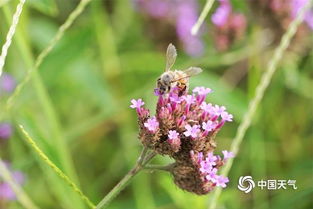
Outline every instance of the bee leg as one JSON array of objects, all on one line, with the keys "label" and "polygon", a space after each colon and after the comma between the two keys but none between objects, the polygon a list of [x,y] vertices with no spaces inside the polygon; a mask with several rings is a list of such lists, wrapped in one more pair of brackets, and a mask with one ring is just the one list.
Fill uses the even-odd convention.
[{"label": "bee leg", "polygon": [[170,92],[171,86],[169,86],[168,85],[167,90],[166,92]]}]

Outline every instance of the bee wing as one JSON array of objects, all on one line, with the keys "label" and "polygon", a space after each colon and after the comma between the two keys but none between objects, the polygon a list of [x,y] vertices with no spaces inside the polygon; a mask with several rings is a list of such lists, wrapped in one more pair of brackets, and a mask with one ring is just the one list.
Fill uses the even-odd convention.
[{"label": "bee wing", "polygon": [[169,71],[175,62],[176,61],[177,53],[175,46],[173,44],[169,44],[168,49],[167,47],[166,58],[166,66],[165,71]]},{"label": "bee wing", "polygon": [[203,70],[201,68],[197,67],[190,67],[182,72],[186,73],[189,77],[194,76],[202,72]]}]

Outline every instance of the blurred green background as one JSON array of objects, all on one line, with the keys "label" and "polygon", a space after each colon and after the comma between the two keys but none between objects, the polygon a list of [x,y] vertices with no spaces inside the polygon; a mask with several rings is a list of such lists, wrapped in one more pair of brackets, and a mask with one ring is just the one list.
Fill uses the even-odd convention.
[{"label": "blurred green background", "polygon": [[[141,146],[137,138],[137,124],[136,113],[129,108],[131,98],[143,98],[149,108],[154,112],[156,99],[153,93],[156,79],[165,67],[165,46],[172,40],[157,40],[152,38],[147,31],[155,25],[146,16],[135,9],[133,3],[128,0],[93,0],[65,34],[39,68],[39,73],[35,73],[17,98],[10,112],[0,112],[2,120],[9,121],[14,125],[14,135],[6,142],[0,142],[0,154],[2,158],[11,162],[14,169],[22,171],[26,176],[26,182],[23,187],[29,196],[42,208],[48,209],[65,208],[81,209],[86,207],[77,196],[33,151],[26,143],[17,125],[22,124],[49,157],[54,162],[79,185],[86,195],[96,204],[131,168],[140,152]],[[312,98],[313,56],[312,47],[300,53],[287,52],[263,99],[252,124],[246,135],[229,175],[230,183],[223,191],[217,207],[234,209],[251,208],[261,209],[266,208],[313,208],[312,201]],[[235,10],[243,12],[247,17],[248,28],[243,39],[237,42],[228,50],[221,52],[215,49],[212,34],[208,32],[202,35],[204,42],[204,54],[198,57],[191,57],[184,53],[181,44],[177,43],[178,59],[175,67],[179,69],[192,65],[201,67],[205,70],[201,75],[191,79],[191,87],[204,86],[212,88],[214,92],[210,97],[210,102],[225,106],[234,116],[234,122],[225,126],[217,137],[217,153],[229,148],[238,127],[269,60],[272,55],[273,46],[259,47],[265,31],[255,20],[245,1],[232,1]],[[25,5],[18,29],[9,52],[4,70],[14,76],[19,83],[24,78],[28,70],[33,68],[35,59],[39,52],[44,49],[79,1],[75,0],[29,0]],[[209,206],[211,195],[199,196],[182,191],[176,186],[167,172],[145,172],[140,173],[122,193],[110,204],[109,209],[131,208],[144,209],[156,208],[161,209],[203,209]],[[255,188],[249,195],[237,190],[238,177],[250,175],[255,179],[296,179],[298,190],[262,190]],[[4,42],[17,1],[13,0],[6,1],[0,0],[0,46]],[[4,205],[9,209],[22,208],[15,200]],[[165,157],[158,157],[152,162],[164,164],[172,161]],[[213,27],[208,16],[205,22],[208,31]],[[3,96],[0,100],[2,111],[7,98]],[[199,1],[199,11],[203,6],[206,1]]]}]

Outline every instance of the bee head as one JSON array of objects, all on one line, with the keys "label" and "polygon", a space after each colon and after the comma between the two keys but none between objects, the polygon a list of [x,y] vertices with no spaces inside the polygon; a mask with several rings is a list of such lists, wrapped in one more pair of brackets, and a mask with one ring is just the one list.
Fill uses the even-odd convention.
[{"label": "bee head", "polygon": [[170,85],[173,79],[173,76],[171,74],[165,73],[163,74],[162,74],[160,78],[161,82],[165,85]]}]

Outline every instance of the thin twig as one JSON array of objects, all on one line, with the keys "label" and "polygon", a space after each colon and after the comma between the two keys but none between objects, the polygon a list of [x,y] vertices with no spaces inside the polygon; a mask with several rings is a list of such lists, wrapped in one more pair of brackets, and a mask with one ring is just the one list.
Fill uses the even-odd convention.
[{"label": "thin twig", "polygon": [[35,66],[27,71],[27,74],[20,84],[18,84],[14,92],[8,99],[6,105],[6,110],[8,111],[11,107],[13,103],[13,101],[20,93],[22,89],[32,76],[33,72],[37,70],[39,68],[43,61],[56,45],[58,41],[62,38],[65,32],[73,23],[77,18],[84,10],[85,8],[91,0],[81,0],[77,7],[76,7],[66,20],[59,28],[56,34],[45,49],[39,54],[35,61]]},{"label": "thin twig", "polygon": [[125,188],[133,177],[143,169],[143,167],[157,154],[154,152],[148,153],[148,152],[147,148],[143,148],[143,150],[137,161],[137,162],[135,165],[122,179],[104,198],[100,201],[96,207],[96,209],[99,209],[107,207],[112,200]]},{"label": "thin twig", "polygon": [[2,47],[2,49],[0,57],[0,77],[1,77],[3,70],[3,69],[8,51],[9,48],[12,42],[13,35],[15,34],[16,28],[19,21],[19,19],[23,9],[23,6],[26,0],[20,0],[19,4],[17,5],[15,15],[14,13],[12,23],[9,29],[9,31],[6,37],[6,41],[5,43]]},{"label": "thin twig", "polygon": [[209,12],[215,0],[207,0],[207,1],[204,8],[199,17],[197,21],[194,25],[191,30],[191,34],[193,35],[197,35],[198,32],[201,26]]},{"label": "thin twig", "polygon": [[[240,145],[247,130],[251,124],[254,115],[264,95],[265,91],[269,85],[271,79],[277,68],[277,66],[283,55],[283,54],[288,47],[292,38],[295,34],[299,25],[303,21],[304,15],[309,9],[313,2],[312,0],[309,0],[306,4],[301,10],[298,15],[291,23],[288,28],[287,32],[284,34],[278,47],[275,49],[273,59],[269,63],[266,71],[263,75],[259,84],[256,89],[255,97],[251,101],[249,104],[248,110],[245,115],[242,122],[238,128],[236,135],[231,146],[231,151],[236,154],[238,153]],[[219,188],[214,191],[213,198],[210,205],[209,209],[216,209],[217,201],[221,193],[221,189]],[[230,159],[226,164],[221,173],[222,175],[227,176],[231,168],[234,159]]]},{"label": "thin twig", "polygon": [[39,209],[39,207],[37,207],[27,195],[15,181],[12,177],[11,173],[1,159],[0,160],[0,176],[2,176],[5,182],[7,182],[13,190],[17,198],[17,199],[24,208],[29,209]]},{"label": "thin twig", "polygon": [[45,163],[51,167],[56,173],[56,174],[66,182],[81,198],[90,208],[95,208],[95,205],[89,200],[87,196],[86,197],[74,182],[70,180],[70,178],[57,167],[46,155],[38,146],[30,136],[26,130],[24,129],[22,125],[19,126],[27,141]]}]

